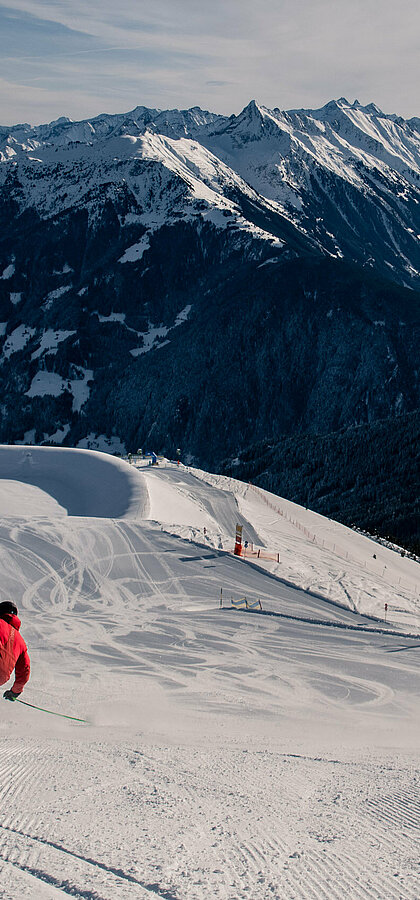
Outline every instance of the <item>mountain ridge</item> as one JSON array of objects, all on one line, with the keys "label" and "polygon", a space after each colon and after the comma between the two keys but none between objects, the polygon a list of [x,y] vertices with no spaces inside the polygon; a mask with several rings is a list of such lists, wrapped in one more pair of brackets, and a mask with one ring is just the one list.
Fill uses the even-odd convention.
[{"label": "mountain ridge", "polygon": [[[88,201],[86,187],[91,180],[97,190],[101,181],[128,185],[137,204],[136,161],[160,164],[186,184],[193,199],[207,203],[209,211],[236,214],[228,197],[233,185],[242,197],[252,194],[269,219],[273,211],[285,219],[322,254],[350,259],[363,265],[376,267],[380,273],[410,287],[420,284],[420,223],[418,211],[420,190],[420,134],[413,121],[382,113],[374,104],[349,103],[343,97],[316,110],[270,110],[252,100],[238,116],[222,116],[194,107],[189,110],[157,110],[139,106],[125,114],[101,115],[75,123],[61,118],[47,125],[0,128],[0,188],[7,186],[7,171],[14,167],[21,175],[19,203],[23,209],[34,205],[43,216],[51,211],[42,199],[42,179],[47,197],[57,210]],[[218,196],[207,194],[210,187]]]},{"label": "mountain ridge", "polygon": [[0,128],[0,413],[0,439],[126,450],[148,445],[172,455],[180,446],[188,459],[216,467],[254,442],[273,437],[323,433],[404,415],[419,408],[420,131],[399,117],[342,98],[316,110],[269,110],[252,100],[237,116],[222,116],[198,109],[161,111],[139,106],[127,114],[98,116],[75,124],[63,117],[47,125]]}]

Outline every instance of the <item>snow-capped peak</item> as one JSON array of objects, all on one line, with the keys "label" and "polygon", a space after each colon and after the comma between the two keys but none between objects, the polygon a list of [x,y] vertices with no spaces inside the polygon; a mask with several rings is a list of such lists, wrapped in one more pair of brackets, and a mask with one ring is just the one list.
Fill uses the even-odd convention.
[{"label": "snow-capped peak", "polygon": [[[239,197],[254,225],[270,230],[250,209],[264,208],[264,216],[279,215],[288,219],[304,236],[329,255],[374,259],[385,275],[397,269],[410,279],[420,277],[419,241],[420,119],[405,120],[393,114],[385,114],[372,102],[367,105],[340,97],[317,109],[272,110],[252,99],[238,115],[222,116],[194,106],[190,109],[154,110],[141,105],[124,114],[102,115],[75,122],[63,116],[48,124],[34,127],[23,125],[0,129],[0,188],[11,175],[11,165],[20,184],[18,204],[35,206],[41,215],[50,215],[52,210],[86,203],[90,211],[103,193],[121,191],[121,182],[131,196],[128,213],[132,214],[149,190],[150,161],[178,179],[181,189],[177,215],[182,217],[185,189],[195,200],[216,208],[219,222],[222,208],[227,219]],[[367,213],[358,213],[367,204],[376,210],[369,233],[363,237]],[[169,217],[172,201],[165,204],[165,215]],[[378,242],[377,252],[370,246],[373,240]]]},{"label": "snow-capped peak", "polygon": [[51,127],[58,125],[71,123],[72,121],[69,117],[65,116],[61,116],[57,118],[57,119],[50,122],[49,125]]}]

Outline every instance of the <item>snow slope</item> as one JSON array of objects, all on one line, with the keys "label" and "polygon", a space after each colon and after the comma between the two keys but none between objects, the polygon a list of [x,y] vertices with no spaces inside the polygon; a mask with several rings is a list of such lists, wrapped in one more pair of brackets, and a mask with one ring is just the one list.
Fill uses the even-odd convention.
[{"label": "snow slope", "polygon": [[[34,669],[23,700],[88,720],[86,726],[4,701],[0,732],[0,898],[164,898],[171,900],[256,898],[418,898],[418,863],[420,844],[417,758],[420,733],[418,714],[420,629],[411,622],[387,625],[299,586],[302,568],[312,565],[326,584],[333,557],[246,486],[167,464],[139,469],[101,453],[32,447],[1,447],[0,452],[0,598],[13,597],[19,606]],[[239,517],[250,542],[281,546],[287,570],[266,571],[252,561],[234,558],[225,548],[232,545],[232,529]],[[346,552],[372,543],[323,520],[325,531]],[[261,598],[264,615],[230,609],[230,597]],[[384,549],[388,566],[411,580],[413,563]],[[316,526],[303,509],[292,512],[308,531]],[[416,585],[410,595],[398,595],[400,608],[416,603]],[[377,575],[378,594],[387,583]],[[225,609],[218,609],[221,587]]]},{"label": "snow slope", "polygon": [[[224,490],[229,489],[235,495],[240,512],[258,528],[261,547],[266,547],[279,554],[279,563],[261,562],[264,568],[304,589],[318,592],[324,597],[363,613],[383,617],[387,603],[387,619],[397,625],[407,625],[415,630],[419,629],[420,597],[419,566],[417,562],[394,550],[373,541],[343,525],[263,490],[223,476],[217,476],[195,470],[195,475]],[[250,541],[255,540],[249,529],[243,536]]]},{"label": "snow slope", "polygon": [[[39,489],[49,498],[54,498],[67,512],[69,516],[80,516],[118,518],[126,516],[131,517],[144,514],[148,499],[142,483],[124,463],[105,454],[83,449],[63,449],[59,456],[50,447],[1,446],[0,459],[0,480],[8,479],[21,484],[32,485]],[[12,504],[8,504],[7,515],[18,515],[22,510],[14,508]],[[36,507],[31,504],[27,510],[33,516],[38,515]]]}]

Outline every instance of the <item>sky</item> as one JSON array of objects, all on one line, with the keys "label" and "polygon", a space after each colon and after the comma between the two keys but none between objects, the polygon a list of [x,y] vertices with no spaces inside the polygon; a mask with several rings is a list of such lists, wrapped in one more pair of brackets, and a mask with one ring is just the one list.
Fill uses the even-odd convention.
[{"label": "sky", "polygon": [[342,97],[364,103],[374,102],[386,112],[394,112],[407,118],[420,115],[419,91],[419,65],[420,5],[418,0],[302,0],[146,0],[11,0],[0,4],[0,123],[9,125],[24,121],[35,125],[64,115],[76,120],[104,113],[126,112],[139,104],[160,109],[196,106],[223,114],[238,113],[252,98],[271,108],[318,108],[330,99]]}]

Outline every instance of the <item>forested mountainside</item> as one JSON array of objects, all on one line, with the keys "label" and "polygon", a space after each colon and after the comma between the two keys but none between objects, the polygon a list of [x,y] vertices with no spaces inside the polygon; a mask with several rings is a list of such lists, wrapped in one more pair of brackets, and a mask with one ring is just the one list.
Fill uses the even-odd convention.
[{"label": "forested mountainside", "polygon": [[49,125],[0,128],[0,376],[1,396],[0,439],[126,450],[148,447],[171,454],[180,446],[185,459],[215,468],[254,442],[286,436],[321,435],[382,420],[389,423],[419,408],[420,123],[342,99],[317,110],[272,111],[252,101],[238,116],[223,117],[197,109],[162,111],[139,107],[126,114],[73,122],[63,118]]},{"label": "forested mountainside", "polygon": [[223,471],[241,480],[249,481],[350,526],[357,526],[372,535],[380,535],[420,556],[420,481],[419,458],[420,434],[420,413],[416,411],[399,417],[346,429],[336,433],[324,435],[308,435],[267,440],[252,444],[237,457],[224,462]]}]

